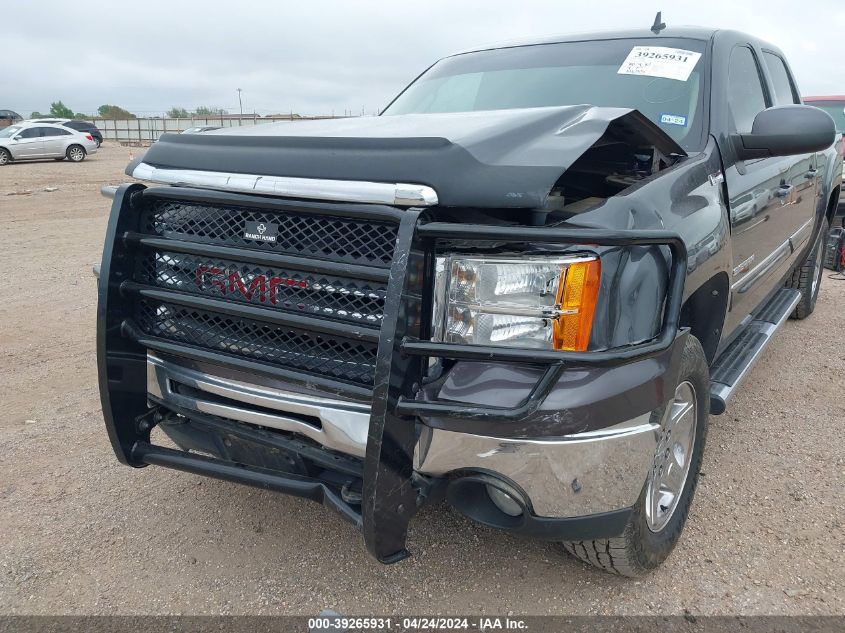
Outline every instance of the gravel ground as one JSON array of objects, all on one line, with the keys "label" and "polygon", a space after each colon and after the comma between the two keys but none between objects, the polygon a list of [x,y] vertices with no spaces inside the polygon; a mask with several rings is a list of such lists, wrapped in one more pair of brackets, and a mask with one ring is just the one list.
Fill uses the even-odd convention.
[{"label": "gravel ground", "polygon": [[99,260],[109,204],[97,194],[101,184],[119,184],[131,150],[109,144],[81,164],[49,161],[0,167],[0,219],[5,237],[0,259],[4,280],[0,312],[0,612],[19,614],[62,613],[88,614],[211,613],[315,614],[326,606],[347,613],[680,614],[845,614],[845,343],[845,283],[824,279],[816,313],[806,321],[786,324],[724,416],[712,418],[702,479],[684,537],[662,570],[636,582],[607,575],[562,554],[551,544],[521,541],[471,523],[445,506],[426,509],[412,523],[409,545],[415,556],[388,568],[368,558],[358,533],[334,514],[302,500],[158,468],[133,470],[117,464],[103,428],[96,384],[94,337],[96,294],[90,267]]}]

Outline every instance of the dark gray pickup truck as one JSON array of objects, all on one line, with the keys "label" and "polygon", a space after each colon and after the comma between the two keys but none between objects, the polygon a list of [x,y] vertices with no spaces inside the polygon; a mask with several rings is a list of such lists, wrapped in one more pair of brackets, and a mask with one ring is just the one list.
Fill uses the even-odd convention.
[{"label": "dark gray pickup truck", "polygon": [[[779,49],[739,32],[657,28],[552,39],[462,53],[437,62],[405,89],[379,117],[260,125],[195,135],[166,135],[126,169],[129,176],[158,185],[126,184],[115,191],[101,267],[97,336],[100,392],[108,434],[120,462],[136,467],[156,465],[269,489],[321,502],[361,530],[368,552],[386,564],[405,558],[408,524],[422,505],[443,499],[472,520],[513,533],[562,542],[571,553],[611,572],[631,576],[653,569],[669,555],[684,526],[695,490],[710,414],[719,414],[782,322],[812,314],[819,288],[824,237],[839,196],[842,165],[830,116],[803,103],[793,77]],[[154,441],[162,430],[179,449]]]}]

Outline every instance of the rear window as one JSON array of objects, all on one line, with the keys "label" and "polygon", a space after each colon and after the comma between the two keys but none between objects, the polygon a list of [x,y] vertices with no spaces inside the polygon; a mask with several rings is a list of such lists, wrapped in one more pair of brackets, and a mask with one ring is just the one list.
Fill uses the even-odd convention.
[{"label": "rear window", "polygon": [[813,101],[805,101],[806,105],[811,105],[819,108],[827,112],[833,119],[837,129],[840,133],[845,134],[845,100],[837,101]]},{"label": "rear window", "polygon": [[775,104],[778,105],[797,104],[801,102],[797,99],[797,91],[794,86],[794,83],[785,65],[785,62],[778,56],[772,53],[764,51],[763,58],[772,80],[774,90]]}]

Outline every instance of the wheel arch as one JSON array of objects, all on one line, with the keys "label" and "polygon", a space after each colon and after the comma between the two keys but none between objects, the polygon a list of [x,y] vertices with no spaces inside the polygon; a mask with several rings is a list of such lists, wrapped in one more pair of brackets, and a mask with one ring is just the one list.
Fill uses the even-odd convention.
[{"label": "wheel arch", "polygon": [[841,183],[832,189],[825,212],[829,226],[833,226],[833,221],[837,210],[841,193]]},{"label": "wheel arch", "polygon": [[680,323],[682,327],[689,327],[692,335],[698,339],[704,351],[708,364],[712,364],[721,339],[730,295],[730,283],[727,273],[723,271],[718,273],[709,279],[690,295],[683,304],[680,317]]}]

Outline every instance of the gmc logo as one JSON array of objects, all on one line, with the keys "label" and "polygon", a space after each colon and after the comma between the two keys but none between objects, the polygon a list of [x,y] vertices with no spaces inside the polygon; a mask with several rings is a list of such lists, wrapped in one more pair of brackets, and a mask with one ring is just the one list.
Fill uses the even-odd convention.
[{"label": "gmc logo", "polygon": [[221,294],[239,294],[250,301],[257,295],[260,302],[267,302],[277,305],[280,290],[288,287],[307,288],[309,284],[304,280],[299,280],[275,276],[267,278],[264,274],[246,277],[237,271],[231,271],[214,266],[198,265],[196,272],[196,284],[201,289],[217,288]]}]

